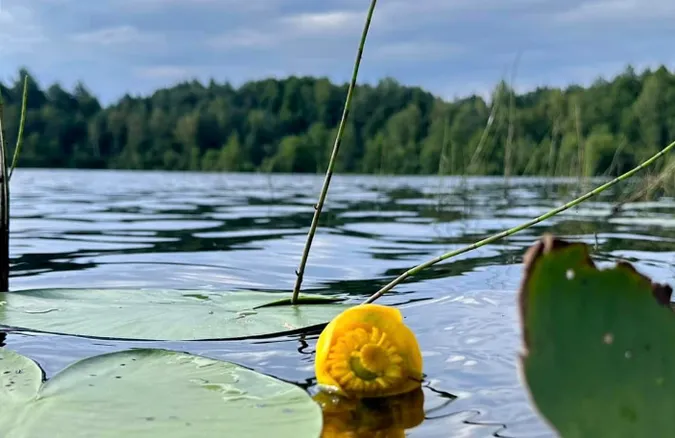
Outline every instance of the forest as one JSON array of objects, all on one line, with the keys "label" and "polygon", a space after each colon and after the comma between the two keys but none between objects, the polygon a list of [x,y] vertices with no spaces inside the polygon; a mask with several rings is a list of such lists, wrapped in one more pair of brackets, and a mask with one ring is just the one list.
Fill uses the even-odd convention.
[{"label": "forest", "polygon": [[[621,174],[675,139],[675,74],[664,67],[637,72],[630,66],[612,79],[599,78],[590,86],[542,87],[519,95],[504,81],[496,84],[488,101],[477,95],[448,102],[418,87],[407,87],[388,77],[373,85],[357,86],[335,169],[338,173],[584,176]],[[297,77],[251,81],[236,88],[228,83],[188,81],[155,91],[151,96],[124,96],[106,108],[82,82],[69,91],[56,83],[44,89],[30,72],[20,68],[14,84],[0,84],[4,107],[5,130],[11,154],[19,124],[24,74],[28,77],[27,115],[19,166],[24,167],[287,172],[325,172],[343,108],[348,84],[332,84],[327,78]],[[659,162],[655,171],[667,164]]]}]

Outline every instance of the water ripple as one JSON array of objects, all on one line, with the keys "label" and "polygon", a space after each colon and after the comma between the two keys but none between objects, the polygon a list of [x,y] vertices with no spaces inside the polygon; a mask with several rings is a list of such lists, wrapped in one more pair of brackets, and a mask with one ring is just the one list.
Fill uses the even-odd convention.
[{"label": "water ripple", "polygon": [[[12,182],[11,285],[13,289],[48,287],[150,287],[290,291],[323,177],[311,175],[215,174],[157,172],[18,170]],[[603,264],[626,258],[657,281],[672,281],[675,262],[675,199],[625,204],[618,215],[609,218],[618,188],[521,233],[433,267],[397,287],[382,303],[411,302],[402,311],[418,336],[426,363],[425,404],[427,420],[409,433],[413,437],[551,437],[551,432],[532,410],[518,373],[518,355],[521,347],[515,297],[520,280],[522,253],[544,230],[592,245],[595,258]],[[407,268],[538,216],[578,195],[581,189],[575,181],[513,178],[507,188],[500,179],[474,178],[339,176],[334,177],[306,273],[304,287],[315,292],[345,292],[365,298]],[[314,387],[313,360],[316,335],[247,342],[158,343],[162,346],[233,361],[309,388]],[[69,337],[11,333],[5,343],[39,361],[49,376],[80,358],[148,343],[106,342]],[[419,300],[443,298],[417,312]]]}]

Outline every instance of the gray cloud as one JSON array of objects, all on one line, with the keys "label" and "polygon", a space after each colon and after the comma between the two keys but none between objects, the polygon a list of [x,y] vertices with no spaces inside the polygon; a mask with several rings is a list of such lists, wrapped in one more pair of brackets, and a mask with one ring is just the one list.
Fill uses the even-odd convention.
[{"label": "gray cloud", "polygon": [[[27,65],[44,85],[58,80],[67,86],[80,79],[107,102],[126,92],[142,93],[186,79],[197,78],[240,83],[252,79],[293,74],[323,75],[340,82],[348,80],[369,0],[190,0],[0,0],[0,79],[13,78],[19,66]],[[361,81],[374,82],[385,76],[393,76],[403,83],[422,86],[447,98],[474,92],[487,93],[508,71],[518,53],[522,53],[517,79],[517,88],[529,88],[542,84],[588,83],[600,75],[614,75],[629,63],[642,67],[659,63],[672,64],[674,59],[669,46],[671,21],[675,16],[675,3],[669,0],[463,0],[382,0],[377,5],[360,74]]]},{"label": "gray cloud", "polygon": [[637,20],[655,20],[659,21],[664,20],[672,20],[675,16],[675,3],[669,0],[596,0],[583,2],[557,15],[556,19],[560,22],[573,23],[589,23],[598,24],[624,22],[634,22]]},{"label": "gray cloud", "polygon": [[91,31],[73,34],[69,37],[75,43],[87,45],[97,48],[106,47],[123,47],[126,49],[136,49],[147,50],[149,46],[153,46],[162,45],[166,40],[163,34],[154,32],[145,32],[140,30],[133,26],[127,25],[118,25],[120,26],[107,27]]},{"label": "gray cloud", "polygon": [[31,8],[18,5],[4,5],[0,11],[0,43],[0,56],[6,56],[10,54],[30,53],[46,41],[46,37]]}]

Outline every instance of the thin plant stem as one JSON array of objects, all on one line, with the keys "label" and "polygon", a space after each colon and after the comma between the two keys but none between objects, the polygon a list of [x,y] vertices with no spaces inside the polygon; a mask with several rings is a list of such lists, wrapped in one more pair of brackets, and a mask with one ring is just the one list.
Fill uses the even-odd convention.
[{"label": "thin plant stem", "polygon": [[536,224],[552,217],[587,200],[592,197],[599,194],[618,183],[631,177],[636,173],[652,164],[675,147],[675,140],[659,152],[633,169],[602,185],[578,198],[516,227],[498,233],[468,246],[444,254],[408,270],[382,288],[361,304],[367,304],[372,303],[397,285],[401,283],[409,277],[417,274],[423,270],[433,265],[445,260],[476,249],[531,227]]},{"label": "thin plant stem", "polygon": [[23,145],[23,134],[24,130],[27,107],[28,81],[28,77],[27,74],[24,78],[21,113],[19,129],[18,133],[16,146],[14,152],[12,161],[11,166],[8,177],[9,182],[17,165],[20,152]]},{"label": "thin plant stem", "polygon": [[0,91],[0,292],[8,292],[9,288],[9,270],[10,266],[9,257],[9,186],[5,137],[5,130],[3,121],[4,117],[4,103],[2,100]]},{"label": "thin plant stem", "polygon": [[614,205],[612,209],[612,215],[618,213],[623,206],[627,203],[633,202],[649,194],[653,190],[659,187],[666,181],[668,177],[675,174],[675,161],[672,163],[667,165],[661,173],[657,175],[655,180],[651,181],[647,181],[643,188],[632,195]]},{"label": "thin plant stem", "polygon": [[509,97],[508,128],[504,159],[504,173],[505,181],[508,187],[508,181],[511,174],[512,148],[515,127],[514,124],[515,100],[515,90],[514,85],[521,53],[519,52],[516,57],[513,67],[509,87]]},{"label": "thin plant stem", "polygon": [[295,304],[298,298],[312,242],[314,237],[333,173],[346,122],[349,112],[355,86],[368,32],[377,1],[378,0],[372,0],[367,15],[366,20],[361,37],[347,94],[343,111],[336,137],[328,165],[324,181],[317,204],[315,206],[315,210],[298,270],[296,272],[296,280],[291,300],[291,304]]},{"label": "thin plant stem", "polygon": [[11,171],[8,171],[7,160],[7,151],[5,139],[4,116],[4,103],[0,92],[0,292],[8,292],[9,288],[9,273],[10,269],[9,252],[10,199],[9,190],[9,182],[18,158],[18,154],[22,144],[23,130],[25,122],[27,103],[27,85],[28,77],[24,77],[24,84],[22,102],[22,108],[19,131],[12,164]]},{"label": "thin plant stem", "polygon": [[496,112],[499,106],[500,101],[499,97],[495,97],[492,102],[491,110],[487,121],[478,144],[470,160],[468,168],[468,172],[472,174],[475,170],[475,167],[477,163],[478,158],[482,152],[484,146],[491,128],[494,122],[496,116]]},{"label": "thin plant stem", "polygon": [[574,103],[575,120],[576,132],[577,136],[578,170],[577,169],[579,179],[586,179],[585,166],[586,157],[584,153],[584,141],[582,137],[581,117],[579,103],[577,98]]}]

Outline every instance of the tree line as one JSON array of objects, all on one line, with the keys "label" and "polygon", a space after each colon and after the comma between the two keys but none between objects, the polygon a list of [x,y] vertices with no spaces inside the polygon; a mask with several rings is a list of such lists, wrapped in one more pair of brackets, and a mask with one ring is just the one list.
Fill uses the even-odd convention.
[{"label": "tree line", "polygon": [[[418,87],[407,87],[388,77],[376,84],[357,86],[335,170],[344,173],[529,175],[568,176],[615,175],[628,170],[675,139],[675,75],[665,67],[637,72],[630,66],[611,80],[599,79],[589,86],[542,87],[519,95],[504,80],[495,86],[488,101],[477,95],[448,102]],[[5,133],[11,150],[19,124],[24,75],[28,77],[27,113],[20,167],[39,167],[285,172],[325,172],[347,93],[347,84],[335,85],[325,78],[297,77],[251,81],[237,88],[228,83],[187,81],[143,97],[127,95],[105,108],[81,82],[70,92],[55,83],[44,90],[27,70],[21,69],[14,84],[0,84],[4,105]]]}]

